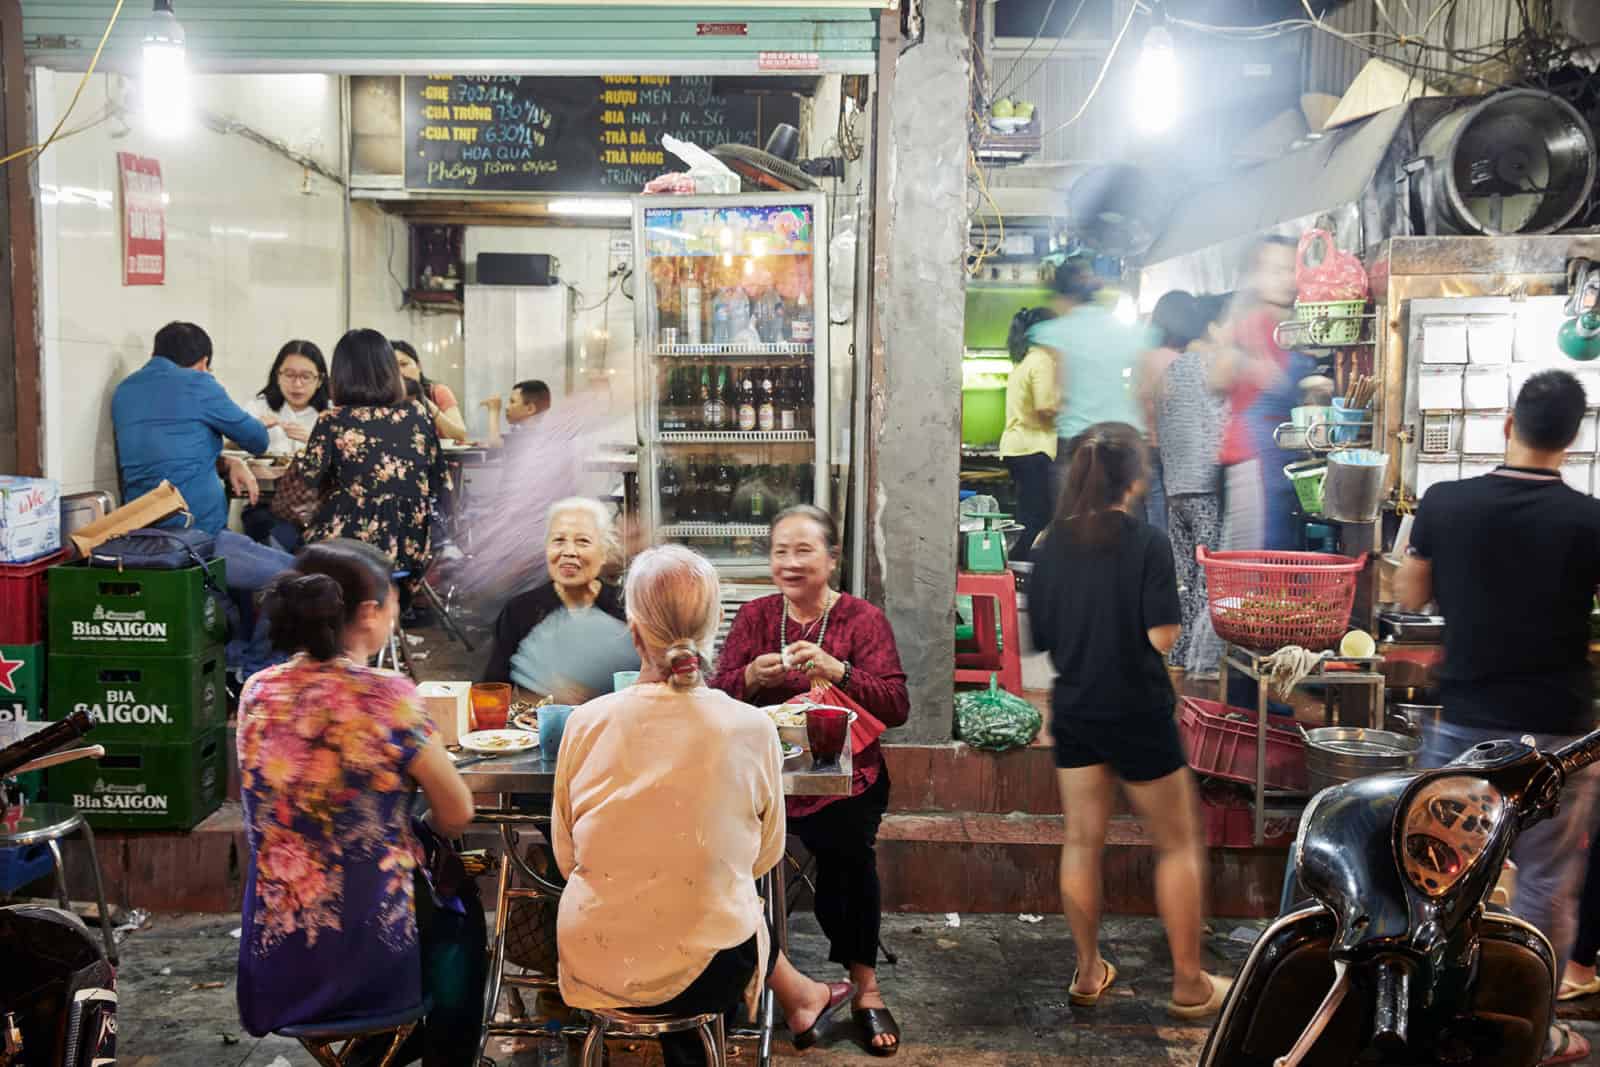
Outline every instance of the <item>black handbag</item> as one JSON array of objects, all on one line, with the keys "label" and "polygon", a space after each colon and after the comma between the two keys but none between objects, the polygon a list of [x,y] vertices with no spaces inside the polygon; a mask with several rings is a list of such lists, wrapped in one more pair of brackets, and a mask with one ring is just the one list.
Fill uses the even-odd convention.
[{"label": "black handbag", "polygon": [[88,564],[94,567],[141,570],[174,570],[197,566],[204,568],[209,560],[215,558],[215,536],[194,528],[172,529],[148,527],[134,530],[109,540],[94,548],[88,558]]},{"label": "black handbag", "polygon": [[217,583],[208,565],[215,557],[215,536],[200,529],[145,527],[110,539],[93,549],[86,560],[87,566],[123,570],[176,570],[199,567],[204,587],[216,604],[220,618],[226,619],[229,637],[240,630],[238,613],[227,593]]}]

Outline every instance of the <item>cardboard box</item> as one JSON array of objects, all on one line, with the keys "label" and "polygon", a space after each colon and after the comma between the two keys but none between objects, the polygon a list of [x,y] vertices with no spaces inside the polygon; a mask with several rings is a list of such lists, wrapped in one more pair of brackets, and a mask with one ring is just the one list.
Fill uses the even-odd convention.
[{"label": "cardboard box", "polygon": [[59,532],[60,498],[59,484],[56,480],[9,475],[0,475],[0,528],[47,520],[55,521]]},{"label": "cardboard box", "polygon": [[87,555],[96,547],[110,539],[133,530],[156,524],[171,516],[187,510],[187,504],[179,491],[168,482],[163,481],[157,488],[113,511],[102,518],[73,532],[69,537],[80,554]]},{"label": "cardboard box", "polygon": [[24,563],[57,552],[61,546],[59,511],[51,517],[16,523],[8,526],[0,526],[0,563]]},{"label": "cardboard box", "polygon": [[470,691],[472,683],[464,681],[445,682],[432,681],[421,683],[418,687],[418,692],[430,717],[440,734],[442,743],[448,746],[458,745],[461,736],[470,732]]}]

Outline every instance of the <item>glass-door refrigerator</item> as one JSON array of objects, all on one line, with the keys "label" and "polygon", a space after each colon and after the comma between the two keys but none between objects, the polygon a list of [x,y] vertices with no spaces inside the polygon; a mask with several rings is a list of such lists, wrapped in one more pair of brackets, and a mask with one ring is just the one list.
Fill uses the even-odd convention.
[{"label": "glass-door refrigerator", "polygon": [[643,518],[653,539],[682,542],[706,554],[729,579],[767,576],[767,524],[780,509],[802,502],[828,507],[829,384],[825,198],[819,194],[762,194],[712,197],[643,197],[635,199],[637,402]]}]

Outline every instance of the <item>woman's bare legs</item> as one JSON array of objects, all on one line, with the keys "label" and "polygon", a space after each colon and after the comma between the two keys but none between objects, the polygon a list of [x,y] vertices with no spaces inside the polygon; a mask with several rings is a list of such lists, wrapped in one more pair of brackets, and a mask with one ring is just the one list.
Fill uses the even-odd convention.
[{"label": "woman's bare legs", "polygon": [[1212,986],[1202,967],[1200,944],[1203,920],[1206,867],[1199,824],[1198,799],[1193,777],[1188,768],[1182,768],[1162,778],[1142,783],[1124,783],[1133,805],[1152,837],[1158,854],[1155,883],[1158,912],[1166,929],[1174,970],[1172,1001],[1181,1005],[1206,1004],[1212,997]]},{"label": "woman's bare legs", "polygon": [[1065,835],[1060,868],[1060,886],[1064,912],[1072,934],[1077,958],[1076,992],[1092,994],[1101,987],[1105,973],[1098,945],[1098,931],[1102,905],[1102,854],[1112,806],[1115,778],[1106,766],[1058,769],[1058,784],[1065,815]]}]

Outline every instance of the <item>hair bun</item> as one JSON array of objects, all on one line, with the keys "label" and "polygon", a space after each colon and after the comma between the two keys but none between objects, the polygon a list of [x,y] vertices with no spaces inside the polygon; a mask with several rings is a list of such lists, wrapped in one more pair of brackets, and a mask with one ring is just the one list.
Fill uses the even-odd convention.
[{"label": "hair bun", "polygon": [[344,597],[339,585],[332,577],[324,574],[310,574],[293,577],[284,582],[280,593],[296,614],[308,620],[333,620],[342,617],[344,609]]},{"label": "hair bun", "polygon": [[703,664],[698,650],[691,643],[681,642],[668,648],[664,655],[669,683],[675,686],[686,686],[695,684],[702,672]]}]

